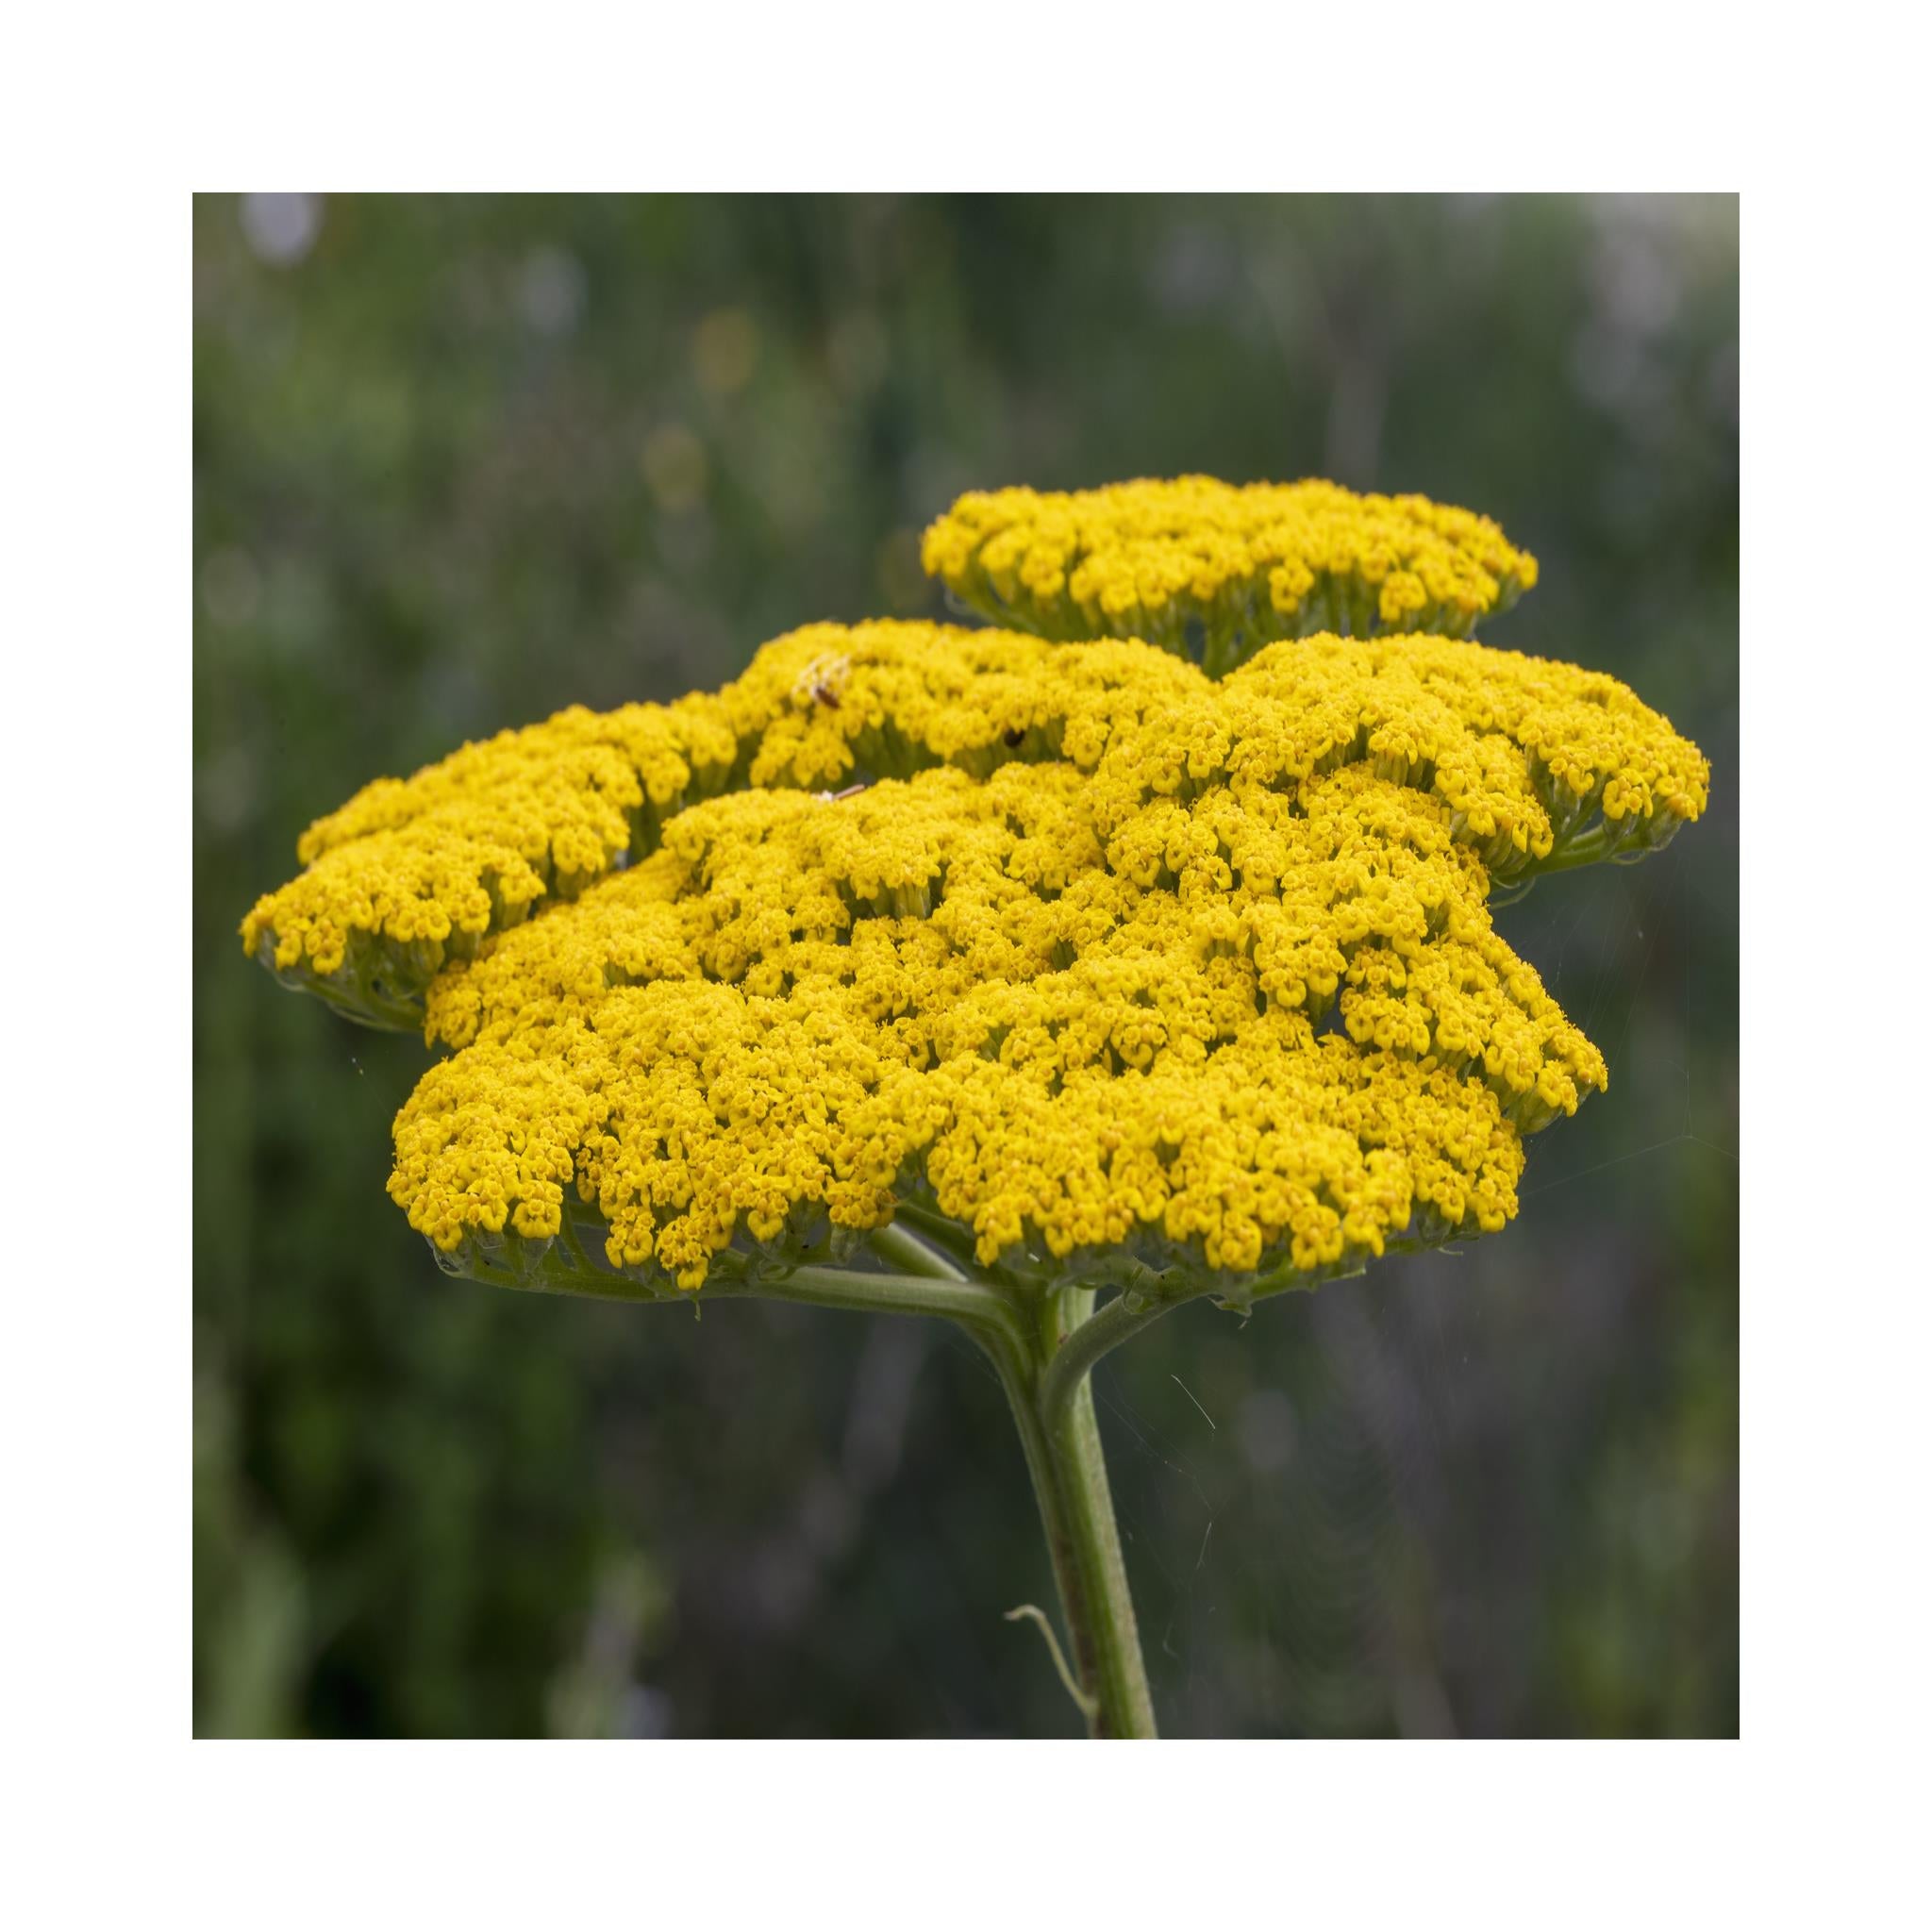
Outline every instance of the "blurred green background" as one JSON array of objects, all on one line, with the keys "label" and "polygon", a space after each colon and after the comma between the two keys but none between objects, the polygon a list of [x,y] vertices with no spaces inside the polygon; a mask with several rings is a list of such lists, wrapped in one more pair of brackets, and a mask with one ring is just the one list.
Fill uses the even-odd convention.
[{"label": "blurred green background", "polygon": [[1735,199],[360,199],[258,196],[199,200],[194,222],[195,1294],[194,1707],[201,1734],[1074,1734],[1079,1725],[1035,1634],[1000,1614],[1052,1589],[1001,1393],[967,1345],[939,1328],[741,1302],[689,1314],[498,1293],[445,1280],[384,1194],[391,1118],[426,1060],[419,1041],[363,1032],[276,989],[239,950],[241,913],[292,871],[297,833],[362,783],[578,700],[597,708],[720,684],[767,638],[808,619],[942,612],[916,563],[919,530],[963,488],[1190,473],[1422,491],[1492,513],[1541,559],[1541,585],[1484,636],[1621,675],[1713,757],[1714,809],[1657,860],[1551,878],[1499,923],[1610,1059],[1609,1092],[1532,1143],[1521,1221],[1502,1237],[1234,1317],[1194,1305],[1099,1371],[1101,1411],[1159,1714],[1169,1734],[1734,1733],[1738,1724],[1738,224]]}]

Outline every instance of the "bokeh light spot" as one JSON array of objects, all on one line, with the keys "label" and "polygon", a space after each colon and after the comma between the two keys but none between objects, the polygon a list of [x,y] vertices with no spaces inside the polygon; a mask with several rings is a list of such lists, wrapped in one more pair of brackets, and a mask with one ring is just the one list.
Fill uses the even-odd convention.
[{"label": "bokeh light spot", "polygon": [[276,266],[291,266],[309,255],[321,229],[323,207],[321,195],[299,193],[253,193],[242,196],[239,218],[246,242],[258,259]]}]

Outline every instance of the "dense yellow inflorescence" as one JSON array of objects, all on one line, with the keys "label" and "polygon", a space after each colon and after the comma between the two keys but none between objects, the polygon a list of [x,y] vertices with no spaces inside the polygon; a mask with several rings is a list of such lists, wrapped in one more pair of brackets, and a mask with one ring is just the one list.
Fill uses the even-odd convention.
[{"label": "dense yellow inflorescence", "polygon": [[1494,1230],[1513,1212],[1522,1137],[1605,1084],[1603,1063],[1489,924],[1486,874],[1440,802],[1357,765],[1282,789],[1225,782],[1129,808],[1070,762],[1004,767],[983,782],[945,769],[840,797],[754,791],[695,806],[667,826],[662,851],[441,974],[429,992],[430,1032],[461,1049],[431,1071],[399,1118],[392,1195],[444,1249],[508,1231],[531,1241],[558,1235],[577,1198],[593,1208],[613,1267],[659,1269],[693,1288],[735,1235],[773,1243],[821,1215],[839,1228],[879,1227],[908,1190],[972,1229],[983,1262],[1031,1247],[1057,1258],[1108,1250],[1232,1272],[1284,1265],[1309,1273],[1381,1250],[1413,1225]]},{"label": "dense yellow inflorescence", "polygon": [[308,830],[297,850],[308,870],[255,905],[242,925],[245,948],[304,984],[364,967],[368,941],[386,942],[381,967],[397,988],[413,996],[446,957],[465,958],[485,934],[517,924],[540,899],[572,895],[607,870],[654,850],[663,821],[691,801],[728,788],[843,783],[860,761],[872,773],[903,773],[951,760],[982,771],[1002,758],[1103,745],[1113,724],[1197,687],[1196,673],[1139,646],[1100,643],[1067,662],[1039,639],[918,623],[809,625],[765,645],[744,675],[717,693],[594,714],[576,707],[537,725],[473,744],[406,781],[380,779]]},{"label": "dense yellow inflorescence", "polygon": [[375,1024],[418,1025],[447,1049],[397,1117],[391,1195],[456,1267],[600,1241],[609,1268],[694,1290],[731,1248],[780,1268],[921,1207],[959,1224],[984,1265],[1310,1279],[1401,1244],[1499,1229],[1514,1212],[1524,1139],[1607,1084],[1603,1059],[1492,927],[1491,887],[1659,846],[1707,803],[1705,758],[1614,678],[1467,641],[1472,626],[1535,582],[1536,564],[1487,519],[1415,496],[1360,496],[1324,482],[1244,489],[1187,477],[1057,496],[1019,489],[964,497],[926,533],[925,567],[1008,631],[905,623],[809,625],[773,641],[722,691],[595,715],[578,707],[363,791],[304,835],[301,874],[250,910],[242,941],[279,976]]},{"label": "dense yellow inflorescence", "polygon": [[572,897],[610,870],[647,856],[684,806],[724,790],[832,787],[950,764],[979,777],[1007,762],[1063,759],[1094,776],[1101,817],[1226,776],[1280,787],[1358,759],[1446,803],[1454,834],[1477,849],[1499,880],[1563,861],[1565,842],[1593,836],[1607,853],[1656,844],[1704,808],[1708,772],[1702,756],[1613,678],[1441,637],[1313,638],[1272,647],[1223,681],[1141,642],[1108,641],[1057,646],[1018,634],[907,623],[808,626],[764,646],[745,675],[718,694],[595,715],[579,708],[465,749],[407,781],[379,780],[304,837],[305,873],[255,906],[242,924],[244,943],[290,979],[337,992],[347,1007],[408,1024],[433,974],[550,899]]},{"label": "dense yellow inflorescence", "polygon": [[1016,488],[964,495],[924,533],[923,563],[955,596],[993,622],[1055,639],[1133,637],[1202,657],[1210,670],[1224,670],[1267,641],[1324,631],[1358,635],[1405,630],[1464,637],[1480,618],[1506,609],[1538,576],[1535,558],[1511,545],[1492,520],[1417,495],[1360,495],[1324,480],[1234,487],[1201,475],[1170,480],[1139,480],[1070,494]]}]

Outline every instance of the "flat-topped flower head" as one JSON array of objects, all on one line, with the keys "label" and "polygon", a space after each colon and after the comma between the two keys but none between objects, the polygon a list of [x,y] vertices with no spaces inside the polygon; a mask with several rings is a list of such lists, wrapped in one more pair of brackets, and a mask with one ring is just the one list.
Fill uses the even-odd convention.
[{"label": "flat-topped flower head", "polygon": [[982,1265],[1101,1277],[1127,1263],[1202,1275],[1320,1275],[1407,1242],[1497,1230],[1513,1214],[1522,1140],[1606,1083],[1601,1058],[1489,924],[1486,874],[1441,802],[1354,765],[1282,791],[1224,782],[1117,815],[1098,778],[1062,761],[973,776],[941,769],[840,796],[751,791],[699,804],[668,824],[658,854],[487,944],[430,987],[429,1031],[461,1049],[430,1072],[398,1119],[391,1194],[440,1249],[529,1261],[528,1244],[595,1241],[610,1269],[695,1289],[732,1245],[779,1266],[820,1242],[885,1226],[904,1202],[924,1203],[970,1230]]},{"label": "flat-topped flower head", "polygon": [[1537,580],[1536,559],[1509,543],[1492,520],[1417,495],[1361,495],[1322,480],[1234,487],[1205,476],[1140,480],[1073,493],[1016,488],[965,494],[926,530],[923,564],[958,600],[997,624],[1059,640],[1110,636],[1141,638],[1224,673],[1269,641],[1324,631],[1360,636],[1403,630],[1465,638],[1480,619],[1505,610]]},{"label": "flat-topped flower head", "polygon": [[1007,764],[1063,760],[1096,778],[1092,810],[1108,823],[1149,799],[1223,781],[1291,791],[1306,777],[1357,762],[1447,805],[1453,836],[1481,855],[1493,878],[1512,884],[1564,866],[1650,850],[1704,809],[1708,770],[1701,755],[1616,680],[1572,666],[1438,637],[1313,638],[1272,646],[1223,681],[1141,641],[1106,640],[1057,646],[1027,635],[917,624],[813,625],[765,645],[743,676],[716,694],[593,715],[580,708],[464,749],[406,781],[379,780],[309,830],[299,848],[308,869],[250,910],[243,943],[287,983],[317,991],[358,1019],[408,1027],[421,1024],[424,991],[445,964],[474,957],[480,941],[656,851],[668,823],[693,802],[746,789],[829,789],[944,766],[982,778]]}]

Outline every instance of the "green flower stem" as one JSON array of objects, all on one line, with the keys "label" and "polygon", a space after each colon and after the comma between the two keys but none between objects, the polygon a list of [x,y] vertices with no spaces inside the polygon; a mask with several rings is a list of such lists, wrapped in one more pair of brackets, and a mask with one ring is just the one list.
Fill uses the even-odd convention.
[{"label": "green flower stem", "polygon": [[991,1357],[1008,1396],[1029,1471],[1069,1633],[1083,1710],[1093,1737],[1158,1736],[1093,1403],[1090,1370],[1102,1355],[1166,1312],[1164,1304],[1119,1296],[1094,1315],[1091,1289],[1040,1296],[1030,1337],[1021,1296],[970,1278],[905,1228],[887,1227],[873,1236],[874,1250],[913,1274],[887,1277],[804,1268],[777,1283],[734,1285],[727,1292],[774,1293],[841,1307],[883,1307],[888,1294],[895,1311],[945,1313],[962,1324]]},{"label": "green flower stem", "polygon": [[1107,1352],[1164,1315],[1174,1304],[1123,1292],[1074,1326],[1055,1351],[1047,1368],[1041,1391],[1043,1408],[1050,1421],[1057,1422],[1070,1409],[1088,1382],[1091,1368]]},{"label": "green flower stem", "polygon": [[901,1202],[896,1208],[892,1228],[908,1228],[916,1232],[926,1245],[943,1252],[962,1272],[970,1272],[974,1262],[974,1239],[970,1230],[936,1212],[910,1203]]},{"label": "green flower stem", "polygon": [[964,1269],[911,1229],[896,1222],[872,1234],[872,1245],[881,1257],[908,1274],[943,1279],[963,1280],[969,1278]]},{"label": "green flower stem", "polygon": [[1520,876],[1531,880],[1566,870],[1578,868],[1595,863],[1609,856],[1616,844],[1614,830],[1607,821],[1601,821],[1565,841],[1558,841],[1545,858],[1532,860]]},{"label": "green flower stem", "polygon": [[[1091,1289],[1041,1296],[1030,1347],[1019,1297],[966,1276],[961,1268],[896,1224],[874,1234],[874,1250],[908,1274],[886,1277],[803,1268],[778,1284],[745,1284],[740,1292],[772,1292],[839,1307],[878,1307],[882,1281],[900,1312],[946,1312],[980,1342],[998,1373],[1019,1430],[1071,1639],[1080,1705],[1093,1737],[1154,1737],[1158,1734],[1093,1404],[1090,1370],[1102,1355],[1166,1312],[1164,1304],[1119,1295],[1095,1315]],[[926,1307],[904,1286],[908,1278],[928,1282],[935,1300]]]},{"label": "green flower stem", "polygon": [[593,1267],[573,1238],[527,1277],[472,1258],[474,1277],[502,1287],[675,1305],[728,1298],[766,1298],[863,1312],[945,1317],[958,1324],[991,1358],[1008,1398],[1031,1479],[1069,1637],[1077,1702],[1094,1737],[1154,1737],[1158,1734],[1105,1464],[1091,1383],[1091,1368],[1107,1351],[1158,1318],[1170,1302],[1120,1294],[1095,1314],[1093,1290],[1022,1290],[974,1277],[908,1226],[875,1231],[872,1250],[899,1272],[877,1273],[808,1265],[770,1278],[715,1278],[695,1294],[649,1288]]},{"label": "green flower stem", "polygon": [[979,1282],[923,1275],[862,1274],[831,1267],[802,1267],[777,1279],[717,1283],[701,1291],[703,1297],[762,1298],[804,1303],[861,1312],[946,1316],[974,1330],[1017,1327],[1010,1303],[998,1290]]},{"label": "green flower stem", "polygon": [[796,1302],[860,1312],[949,1317],[974,1331],[994,1328],[1021,1332],[1013,1307],[1005,1293],[984,1283],[941,1274],[868,1274],[829,1267],[800,1267],[779,1277],[713,1280],[699,1291],[653,1290],[593,1269],[548,1266],[527,1279],[477,1261],[467,1266],[468,1276],[494,1287],[692,1307],[722,1299],[758,1298]]},{"label": "green flower stem", "polygon": [[1034,1346],[1022,1350],[990,1347],[1021,1438],[1058,1590],[1091,1736],[1152,1738],[1158,1735],[1090,1390],[1084,1377],[1055,1417],[1048,1414],[1044,1391],[1053,1359],[1088,1316],[1092,1291],[1076,1290],[1044,1297]]},{"label": "green flower stem", "polygon": [[1092,1724],[1093,1735],[1150,1739],[1158,1735],[1107,1473],[1090,1379],[1082,1382],[1068,1415],[1053,1435],[1057,1464],[1065,1474],[1091,1650],[1094,1668],[1090,1691],[1100,1707]]}]

